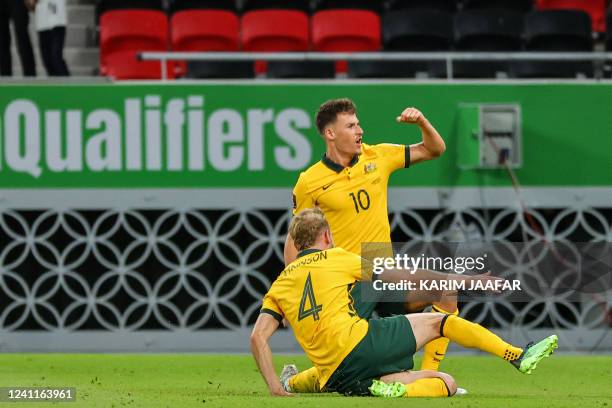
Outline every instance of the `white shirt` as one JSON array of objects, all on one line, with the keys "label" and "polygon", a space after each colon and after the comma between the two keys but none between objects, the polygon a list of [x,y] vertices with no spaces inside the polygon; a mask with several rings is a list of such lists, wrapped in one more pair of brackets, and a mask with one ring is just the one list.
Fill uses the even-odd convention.
[{"label": "white shirt", "polygon": [[37,31],[49,30],[55,27],[67,25],[67,19],[66,0],[38,0],[36,6],[35,13],[36,27]]}]

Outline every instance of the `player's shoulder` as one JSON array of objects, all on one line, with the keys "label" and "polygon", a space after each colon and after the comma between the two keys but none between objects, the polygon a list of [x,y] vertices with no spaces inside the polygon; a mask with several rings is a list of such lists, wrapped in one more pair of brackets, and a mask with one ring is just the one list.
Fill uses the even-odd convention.
[{"label": "player's shoulder", "polygon": [[385,142],[380,144],[376,144],[372,145],[364,144],[362,146],[362,154],[363,158],[369,160],[378,158],[383,156],[385,152]]},{"label": "player's shoulder", "polygon": [[384,154],[391,149],[404,149],[406,145],[402,145],[393,143],[380,143],[373,145],[368,145],[364,144],[363,149],[364,153],[376,155],[380,155]]},{"label": "player's shoulder", "polygon": [[305,181],[309,181],[317,179],[326,172],[327,168],[325,166],[322,161],[318,161],[305,170],[300,174],[300,179]]},{"label": "player's shoulder", "polygon": [[286,274],[284,270],[276,277],[276,278],[271,284],[268,289],[267,294],[269,296],[275,297],[280,291],[280,286],[279,281],[281,281],[286,278]]},{"label": "player's shoulder", "polygon": [[362,155],[368,155],[375,154],[377,151],[377,146],[379,145],[374,145],[363,143],[362,146]]},{"label": "player's shoulder", "polygon": [[386,163],[390,160],[395,161],[401,159],[406,160],[403,158],[407,157],[407,151],[408,147],[404,145],[389,143],[382,143],[374,145],[369,145],[364,151],[364,155],[363,160],[368,161],[378,161]]},{"label": "player's shoulder", "polygon": [[313,192],[319,189],[329,181],[329,179],[334,177],[336,173],[332,173],[320,160],[301,173],[296,184],[296,189],[297,189],[308,194]]},{"label": "player's shoulder", "polygon": [[335,247],[327,250],[331,258],[335,259],[339,259],[343,261],[355,261],[360,262],[361,258],[360,256],[352,252],[346,250],[340,247]]}]

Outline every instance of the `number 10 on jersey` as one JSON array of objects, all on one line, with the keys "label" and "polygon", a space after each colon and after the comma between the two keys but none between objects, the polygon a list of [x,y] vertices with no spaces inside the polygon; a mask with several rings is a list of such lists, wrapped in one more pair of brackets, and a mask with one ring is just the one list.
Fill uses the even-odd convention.
[{"label": "number 10 on jersey", "polygon": [[370,205],[370,199],[369,195],[366,190],[360,189],[356,194],[352,192],[349,195],[353,202],[356,213],[359,213],[361,209],[364,211],[369,209]]}]

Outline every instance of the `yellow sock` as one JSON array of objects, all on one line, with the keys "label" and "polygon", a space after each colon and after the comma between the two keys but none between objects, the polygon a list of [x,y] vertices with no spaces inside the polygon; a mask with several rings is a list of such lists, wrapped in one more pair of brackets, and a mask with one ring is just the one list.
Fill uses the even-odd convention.
[{"label": "yellow sock", "polygon": [[[449,344],[449,339],[445,337],[441,337],[432,341],[431,341],[425,345],[423,349],[424,351],[423,358],[420,370],[429,370],[438,371],[440,363],[444,358]],[[435,306],[432,306],[432,311],[447,314],[458,315],[458,310],[452,313],[448,313],[439,307]]]},{"label": "yellow sock", "polygon": [[423,378],[406,385],[405,384],[406,390],[404,397],[444,397],[451,396],[445,382],[440,378]]},{"label": "yellow sock", "polygon": [[320,391],[319,386],[319,375],[318,371],[316,367],[312,367],[304,371],[300,372],[291,378],[289,380],[289,385],[292,391],[296,393],[317,393]]},{"label": "yellow sock", "polygon": [[520,356],[523,350],[504,341],[501,338],[485,328],[475,323],[470,322],[457,316],[451,315],[447,315],[442,322],[440,330],[441,334],[457,344],[467,348],[475,348],[495,355],[508,361],[514,360]]}]

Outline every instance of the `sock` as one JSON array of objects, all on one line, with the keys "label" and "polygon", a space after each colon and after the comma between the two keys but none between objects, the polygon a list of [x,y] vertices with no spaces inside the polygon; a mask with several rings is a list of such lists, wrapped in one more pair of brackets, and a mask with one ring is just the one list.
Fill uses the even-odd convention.
[{"label": "sock", "polygon": [[520,356],[523,350],[504,341],[498,336],[478,324],[470,322],[457,316],[451,315],[446,315],[441,324],[440,333],[452,341],[466,348],[475,348],[492,354],[509,361],[514,360]]},{"label": "sock", "polygon": [[445,382],[440,378],[423,378],[406,385],[405,384],[406,390],[404,397],[444,397],[451,396]]},{"label": "sock", "polygon": [[317,393],[320,391],[319,386],[319,375],[318,371],[315,366],[308,369],[300,372],[294,376],[289,379],[289,385],[292,392],[299,393]]},{"label": "sock", "polygon": [[[449,339],[445,337],[441,337],[432,341],[431,341],[425,345],[423,349],[424,351],[423,358],[420,370],[429,370],[438,371],[440,363],[444,358],[449,344]],[[432,306],[432,311],[447,314],[458,315],[458,310],[452,313],[448,313],[438,306]]]}]

